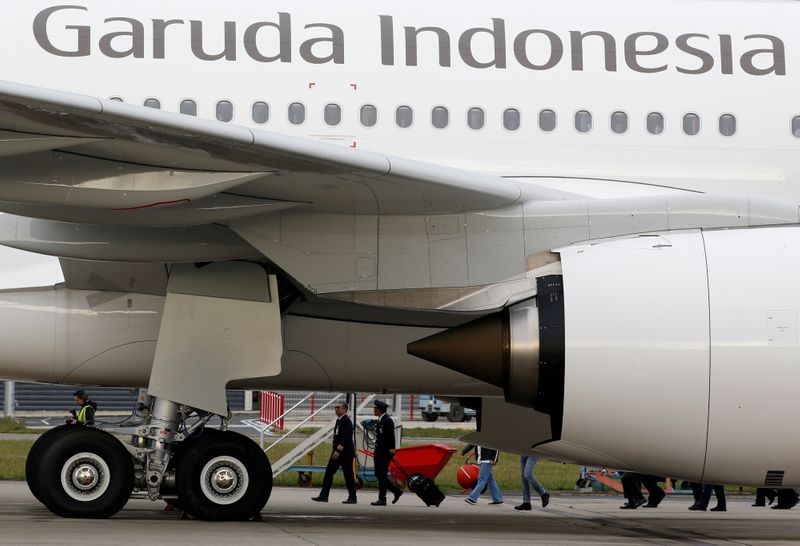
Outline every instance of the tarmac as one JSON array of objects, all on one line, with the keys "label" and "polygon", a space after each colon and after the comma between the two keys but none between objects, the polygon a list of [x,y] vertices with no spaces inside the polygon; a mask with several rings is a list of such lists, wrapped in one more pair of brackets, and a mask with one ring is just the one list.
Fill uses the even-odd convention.
[{"label": "tarmac", "polygon": [[341,505],[346,493],[334,490],[330,503],[322,504],[309,501],[317,490],[286,488],[276,488],[259,521],[210,523],[188,519],[179,512],[164,512],[164,503],[133,499],[116,517],[106,520],[72,520],[55,517],[34,499],[23,482],[0,482],[0,544],[26,545],[55,544],[64,545],[221,544],[323,545],[328,546],[373,544],[382,546],[403,545],[570,544],[636,544],[761,545],[796,544],[800,538],[800,508],[788,511],[751,507],[751,497],[731,497],[727,513],[693,512],[686,510],[691,500],[685,496],[667,497],[657,509],[618,510],[623,498],[606,495],[554,494],[547,509],[536,507],[530,512],[517,512],[512,508],[521,498],[510,493],[503,505],[489,506],[485,497],[475,506],[467,505],[459,494],[451,494],[439,508],[426,508],[415,495],[406,492],[395,506],[375,507],[368,505],[376,496],[374,490],[360,492],[358,505]]}]

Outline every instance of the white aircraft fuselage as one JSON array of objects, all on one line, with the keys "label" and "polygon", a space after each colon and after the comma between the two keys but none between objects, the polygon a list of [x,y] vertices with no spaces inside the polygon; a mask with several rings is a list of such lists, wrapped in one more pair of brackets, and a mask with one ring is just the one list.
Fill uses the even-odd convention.
[{"label": "white aircraft fuselage", "polygon": [[[72,259],[63,262],[68,287],[0,294],[0,348],[39,334],[37,346],[0,355],[0,375],[46,381],[157,386],[156,396],[219,414],[225,409],[178,400],[203,378],[189,378],[182,392],[169,385],[164,364],[194,338],[216,368],[231,368],[225,379],[235,386],[400,392],[429,391],[481,402],[482,428],[472,441],[512,451],[716,483],[800,486],[799,440],[791,431],[800,411],[776,401],[794,399],[797,381],[800,251],[800,37],[796,31],[800,5],[792,1],[643,1],[369,2],[196,2],[10,1],[0,27],[4,59],[0,101],[0,205],[13,219],[0,220],[2,244]],[[267,265],[296,290],[261,343],[283,351],[267,374],[236,373],[240,345],[257,355],[233,326],[221,330],[212,319],[195,327],[177,301],[213,310],[204,297],[233,300],[227,315],[234,325],[249,285],[218,280],[239,278],[240,259]],[[167,264],[215,263],[203,273]]]},{"label": "white aircraft fuselage", "polygon": [[[5,80],[103,97],[118,97],[133,105],[157,98],[163,109],[177,112],[183,100],[196,101],[198,116],[214,119],[219,100],[233,105],[233,123],[509,177],[554,177],[646,183],[725,194],[770,196],[797,202],[800,140],[792,132],[792,120],[799,112],[794,99],[800,72],[800,42],[792,26],[799,8],[792,2],[678,2],[505,2],[494,5],[477,2],[442,2],[424,6],[350,1],[345,8],[325,2],[260,2],[169,4],[157,2],[13,2],[2,25]],[[736,117],[735,136],[720,135],[718,119],[725,113]],[[257,101],[269,104],[269,121],[255,124],[250,111]],[[358,115],[365,104],[377,108],[377,124],[365,128]],[[434,107],[448,108],[449,126],[437,130],[431,119]],[[542,109],[554,111],[556,128],[548,133],[537,126]],[[305,106],[305,121],[297,126],[289,121],[288,108],[293,102]],[[575,130],[575,115],[582,110],[592,114],[591,129],[584,133]],[[685,114],[699,115],[699,133],[690,137],[682,129]],[[400,105],[414,110],[410,127],[399,127],[394,117]],[[663,133],[654,135],[647,132],[647,115],[663,114]],[[611,131],[612,113],[626,113],[628,128],[622,135]],[[471,107],[483,110],[485,127],[472,130],[467,123]],[[503,127],[503,113],[509,108],[521,113],[518,130]],[[334,126],[325,122],[325,106],[339,105],[342,120]],[[607,185],[598,183],[597,195],[609,196]]]}]

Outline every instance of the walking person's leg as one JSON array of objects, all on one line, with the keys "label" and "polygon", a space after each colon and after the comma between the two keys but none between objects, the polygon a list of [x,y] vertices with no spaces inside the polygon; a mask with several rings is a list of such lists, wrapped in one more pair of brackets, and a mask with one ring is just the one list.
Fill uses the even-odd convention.
[{"label": "walking person's leg", "polygon": [[344,476],[346,487],[348,491],[348,498],[346,502],[354,504],[357,498],[354,471],[354,464],[353,466],[354,456],[342,456],[340,459],[342,471]]},{"label": "walking person's leg", "polygon": [[326,469],[323,479],[322,489],[317,497],[311,499],[318,502],[327,502],[330,490],[332,486],[333,478],[339,466],[339,462],[330,457]]},{"label": "walking person's leg", "polygon": [[493,470],[494,465],[488,463],[489,469],[489,476],[487,480],[487,484],[489,488],[490,493],[492,497],[492,504],[498,504],[503,503],[503,497],[499,487],[494,477]]},{"label": "walking person's leg", "polygon": [[379,457],[374,459],[374,469],[378,484],[379,491],[378,502],[385,504],[388,486],[388,460],[386,461]]},{"label": "walking person's leg", "polygon": [[525,473],[528,478],[527,480],[541,498],[542,507],[546,507],[549,503],[550,495],[536,477],[534,473],[534,470],[539,461],[539,457],[529,456],[526,463]]},{"label": "walking person's leg", "polygon": [[487,483],[492,471],[492,467],[491,463],[481,463],[480,466],[478,481],[470,496],[465,500],[471,504],[475,504],[480,496],[483,490],[487,485]]},{"label": "walking person's leg", "polygon": [[527,478],[526,471],[528,456],[521,456],[520,461],[520,477],[522,484],[522,495],[523,497],[521,505],[515,506],[515,510],[531,510],[530,497],[530,484]]},{"label": "walking person's leg", "polygon": [[715,494],[717,501],[717,505],[710,511],[726,511],[726,502],[725,491],[724,486],[720,485],[714,485],[713,488],[714,496]]}]

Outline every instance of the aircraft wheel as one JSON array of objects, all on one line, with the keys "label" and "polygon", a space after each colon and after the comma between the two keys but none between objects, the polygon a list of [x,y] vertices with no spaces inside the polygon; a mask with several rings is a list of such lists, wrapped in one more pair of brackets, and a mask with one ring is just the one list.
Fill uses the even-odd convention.
[{"label": "aircraft wheel", "polygon": [[39,501],[43,503],[40,488],[38,480],[36,479],[38,475],[37,471],[40,467],[40,460],[43,453],[52,443],[56,438],[71,431],[78,429],[77,426],[64,424],[52,428],[44,432],[34,443],[28,453],[25,465],[25,478],[28,486],[33,495]]},{"label": "aircraft wheel", "polygon": [[212,521],[227,520],[247,520],[257,515],[269,499],[272,487],[272,472],[268,458],[255,442],[245,436],[228,431],[207,435],[203,435],[182,447],[177,467],[177,483],[178,497],[185,510],[195,518]]},{"label": "aircraft wheel", "polygon": [[35,473],[43,504],[57,516],[74,518],[108,518],[117,513],[129,500],[133,487],[134,477],[133,460],[121,443],[108,433],[92,428],[79,427],[74,431],[55,437],[50,446],[41,453],[39,467]]},{"label": "aircraft wheel", "polygon": [[423,411],[422,414],[423,420],[426,422],[434,422],[438,419],[439,415],[437,412],[427,412]]}]

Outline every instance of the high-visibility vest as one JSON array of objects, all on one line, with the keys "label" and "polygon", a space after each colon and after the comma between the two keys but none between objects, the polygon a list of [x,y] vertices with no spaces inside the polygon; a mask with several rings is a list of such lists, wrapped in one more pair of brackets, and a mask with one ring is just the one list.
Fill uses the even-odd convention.
[{"label": "high-visibility vest", "polygon": [[87,410],[90,406],[87,402],[81,409],[77,416],[77,420],[79,424],[83,424],[85,425],[87,421],[86,412],[87,414]]}]

